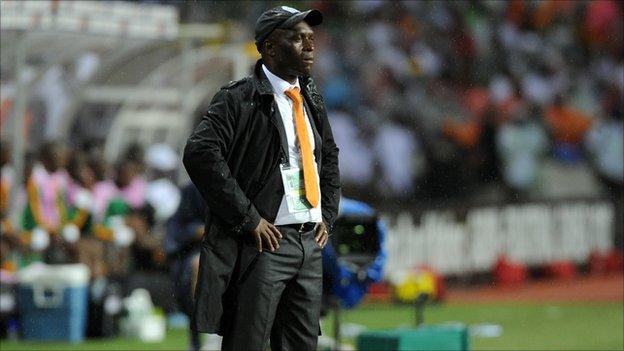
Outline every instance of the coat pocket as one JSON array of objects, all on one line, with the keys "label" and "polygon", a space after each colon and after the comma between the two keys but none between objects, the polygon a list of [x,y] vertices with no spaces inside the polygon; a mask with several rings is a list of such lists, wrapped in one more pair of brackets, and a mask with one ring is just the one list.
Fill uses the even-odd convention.
[{"label": "coat pocket", "polygon": [[273,222],[284,194],[283,186],[279,167],[275,167],[273,171],[264,182],[260,183],[259,188],[252,200],[252,202],[261,216],[271,222]]}]

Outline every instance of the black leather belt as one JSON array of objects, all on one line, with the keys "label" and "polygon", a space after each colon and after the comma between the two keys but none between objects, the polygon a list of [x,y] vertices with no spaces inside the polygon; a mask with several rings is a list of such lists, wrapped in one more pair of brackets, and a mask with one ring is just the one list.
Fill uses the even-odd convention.
[{"label": "black leather belt", "polygon": [[314,229],[317,224],[318,223],[312,222],[308,222],[304,223],[291,224],[283,225],[278,225],[278,227],[286,227],[291,228],[296,230],[300,233],[308,232]]}]

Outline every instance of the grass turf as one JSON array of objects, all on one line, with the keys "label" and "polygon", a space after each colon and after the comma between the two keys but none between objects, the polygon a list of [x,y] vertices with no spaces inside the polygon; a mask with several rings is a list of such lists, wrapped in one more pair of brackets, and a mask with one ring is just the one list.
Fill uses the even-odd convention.
[{"label": "grass turf", "polygon": [[[425,321],[428,325],[449,322],[460,322],[468,324],[481,323],[500,324],[503,328],[502,336],[495,338],[471,338],[472,350],[624,350],[624,303],[549,304],[479,304],[462,305],[446,304],[430,306],[425,311]],[[186,350],[187,346],[186,332],[181,330],[170,330],[164,343],[152,344],[144,344],[138,341],[119,338],[106,340],[89,340],[81,344],[55,343],[14,342],[2,340],[1,351],[20,350]],[[389,328],[412,325],[414,318],[414,310],[408,306],[377,304],[371,304],[349,311],[344,311],[342,315],[343,322],[360,324],[372,328]],[[324,335],[333,335],[332,316],[323,322]]]},{"label": "grass turf", "polygon": [[[471,345],[473,350],[603,350],[624,350],[624,305],[620,303],[597,303],[595,304],[493,304],[447,305],[429,306],[425,312],[425,324],[437,324],[455,321],[467,324],[484,323],[501,325],[503,329],[502,336],[495,338],[471,338]],[[399,326],[409,326],[415,320],[414,309],[389,305],[369,305],[344,313],[343,322],[363,324],[370,328],[391,328]],[[325,322],[324,329],[329,331],[332,326]]]}]

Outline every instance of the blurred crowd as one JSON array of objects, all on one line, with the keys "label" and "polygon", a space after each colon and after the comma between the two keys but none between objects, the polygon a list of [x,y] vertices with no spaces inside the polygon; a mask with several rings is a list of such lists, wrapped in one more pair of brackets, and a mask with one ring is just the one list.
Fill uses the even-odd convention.
[{"label": "blurred crowd", "polygon": [[[340,154],[342,180],[347,194],[383,206],[388,202],[417,204],[432,201],[500,201],[598,196],[621,194],[624,178],[623,110],[624,72],[622,3],[614,0],[578,1],[565,0],[459,1],[307,1],[290,4],[301,9],[318,8],[324,13],[325,23],[316,28],[317,52],[314,73],[325,98]],[[234,29],[232,39],[250,40],[257,15],[266,8],[285,4],[277,1],[251,2],[236,8],[220,2],[189,3],[165,0],[148,0],[178,6],[182,22],[222,22]]]},{"label": "blurred crowd", "polygon": [[[624,29],[621,3],[614,0],[578,1],[561,0],[465,1],[370,1],[307,1],[294,3],[297,8],[318,8],[324,13],[325,23],[315,29],[317,49],[314,76],[324,95],[340,154],[340,166],[345,194],[382,207],[389,203],[401,205],[456,201],[499,201],[607,196],[620,193],[624,183],[624,152],[622,111],[624,83]],[[244,6],[234,6],[228,2],[189,2],[174,0],[143,0],[179,7],[182,22],[223,23],[228,28],[226,41],[250,42],[256,17],[265,9],[283,3],[275,1],[244,2]],[[69,91],[61,86],[66,77],[51,68],[37,91],[47,111],[30,117],[31,135],[39,129],[43,139],[57,136],[59,113],[67,103]],[[87,113],[75,123],[72,143],[79,143],[96,134],[104,138],[110,122]],[[72,74],[81,82],[96,71],[100,60],[95,52],[89,52],[80,57]],[[10,95],[12,76],[5,73],[3,80],[3,99]],[[44,128],[33,128],[41,119],[45,115]],[[10,114],[3,107],[2,121]]]},{"label": "blurred crowd", "polygon": [[[166,172],[177,165],[177,155],[164,145],[168,159],[161,158],[154,167],[146,167],[142,150],[136,145],[130,146],[119,162],[110,166],[103,160],[100,147],[72,148],[59,141],[51,141],[43,144],[38,151],[27,155],[25,171],[25,185],[13,184],[13,173],[10,163],[10,147],[4,143],[2,149],[2,205],[3,232],[10,236],[19,235],[21,242],[29,243],[33,251],[21,257],[19,261],[45,260],[60,263],[73,260],[81,255],[98,256],[80,258],[94,263],[91,270],[96,277],[107,273],[124,274],[133,268],[142,269],[157,268],[164,258],[159,245],[148,235],[151,227],[161,223],[174,213],[180,200],[179,188],[167,178]],[[114,242],[120,247],[135,249],[117,253],[116,257],[109,261],[115,266],[103,267],[98,264],[105,261],[102,242]],[[62,238],[63,242],[85,244],[86,248],[56,246]],[[14,187],[20,188],[14,198],[9,198],[9,190]],[[17,212],[18,223],[11,222],[11,214]],[[11,255],[1,255],[14,265],[20,263],[10,260]],[[83,243],[80,238],[95,239]],[[159,151],[158,145],[150,149]],[[133,263],[130,256],[137,258]]]},{"label": "blurred crowd", "polygon": [[624,73],[622,5],[615,1],[434,1],[318,3],[327,16],[325,28],[319,29],[316,74],[323,89],[337,143],[341,149],[341,172],[343,184],[371,197],[385,196],[390,199],[420,200],[492,197],[505,200],[600,194],[602,190],[621,193],[624,176],[623,109]]},{"label": "blurred crowd", "polygon": [[[154,144],[145,151],[137,145],[130,145],[115,165],[105,162],[102,145],[94,143],[72,148],[60,141],[48,141],[27,157],[23,184],[13,184],[14,175],[10,162],[10,148],[8,144],[2,144],[2,223],[0,239],[0,267],[4,281],[13,273],[34,262],[54,264],[85,263],[91,271],[90,298],[90,316],[114,315],[122,307],[117,303],[106,303],[106,298],[112,296],[118,299],[137,288],[144,288],[149,291],[155,304],[169,312],[179,310],[175,303],[178,297],[190,298],[190,284],[193,265],[189,260],[181,266],[180,259],[188,260],[192,258],[203,233],[203,202],[192,185],[182,189],[173,181],[179,162],[177,153],[165,144]],[[102,333],[101,321],[89,324],[96,327],[92,337]],[[179,281],[186,285],[179,294],[175,289],[180,288]],[[18,189],[15,197],[10,196],[11,188]],[[181,279],[182,274],[187,275],[186,280]],[[196,205],[197,210],[188,207]]]}]

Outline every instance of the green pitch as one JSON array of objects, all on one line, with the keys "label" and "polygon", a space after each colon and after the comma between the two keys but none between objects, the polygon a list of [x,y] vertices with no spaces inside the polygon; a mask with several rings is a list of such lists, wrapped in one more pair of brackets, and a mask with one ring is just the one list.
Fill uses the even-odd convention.
[{"label": "green pitch", "polygon": [[[624,350],[624,303],[560,304],[525,304],[449,305],[429,306],[425,313],[425,323],[430,324],[457,322],[468,324],[484,323],[501,325],[503,329],[501,336],[494,338],[471,338],[473,350],[610,350]],[[2,341],[1,351],[19,350],[186,350],[186,333],[181,330],[170,330],[164,343],[154,344],[143,344],[137,341],[120,339],[89,341],[76,345],[64,343],[39,343]],[[408,306],[374,304],[363,306],[355,310],[342,312],[343,322],[360,324],[372,328],[390,328],[402,326],[410,326],[414,319],[414,311]],[[323,322],[324,335],[331,335],[333,331],[331,316]],[[353,341],[345,338],[343,342]]]},{"label": "green pitch", "polygon": [[[452,322],[460,322],[466,324],[497,324],[503,327],[502,336],[495,338],[471,338],[471,345],[474,350],[624,350],[624,303],[567,304],[526,304],[445,305],[429,306],[425,312],[425,324],[438,324]],[[399,326],[410,326],[415,320],[414,311],[409,308],[390,305],[369,305],[343,314],[343,321],[365,325],[370,328],[391,328]],[[331,323],[324,323],[325,330],[331,330]]]}]

